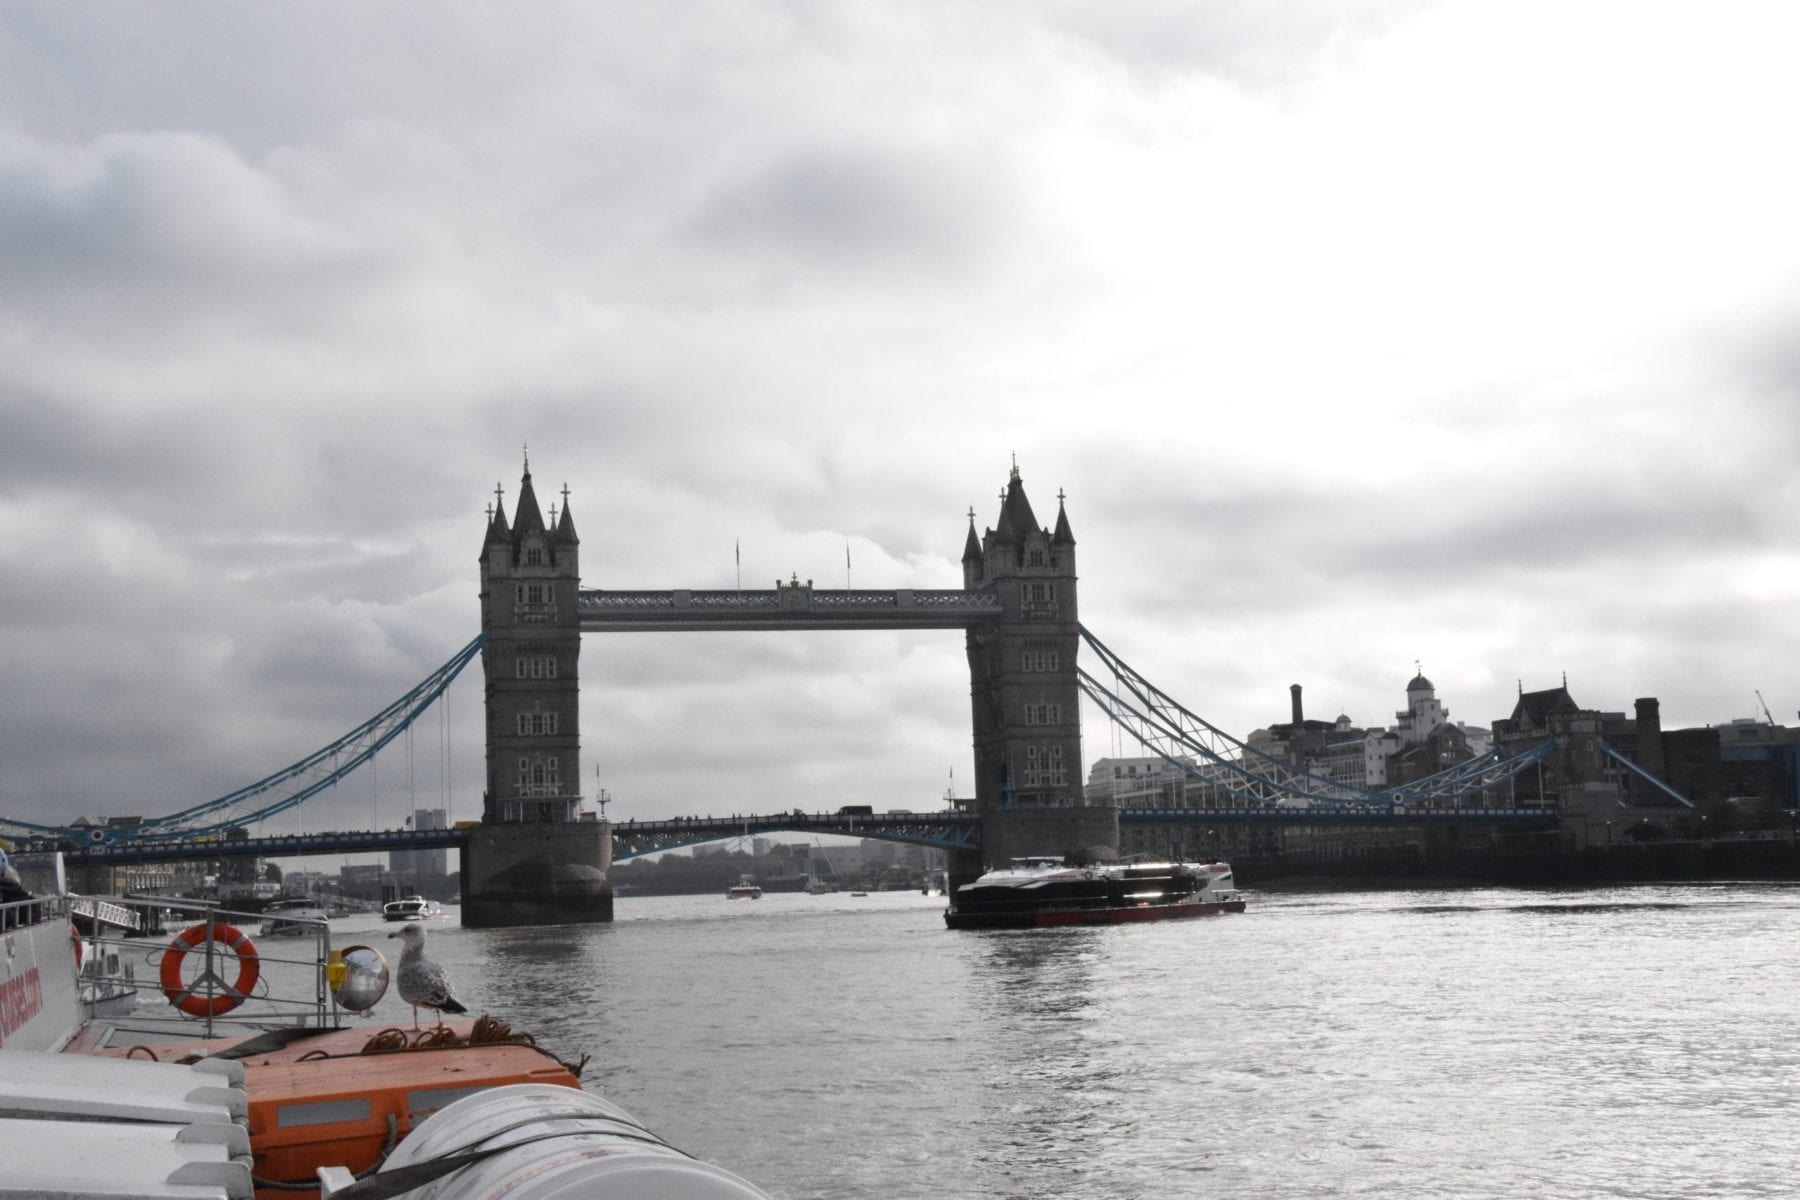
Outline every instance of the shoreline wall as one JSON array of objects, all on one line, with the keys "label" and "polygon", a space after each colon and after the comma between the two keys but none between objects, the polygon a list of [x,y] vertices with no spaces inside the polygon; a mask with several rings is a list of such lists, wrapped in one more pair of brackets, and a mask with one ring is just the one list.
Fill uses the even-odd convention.
[{"label": "shoreline wall", "polygon": [[1800,881],[1800,840],[1784,837],[1636,843],[1587,847],[1574,851],[1543,849],[1461,849],[1423,854],[1418,846],[1346,847],[1333,850],[1248,856],[1232,860],[1240,887],[1268,890],[1315,887],[1329,881],[1400,888],[1432,886],[1580,886],[1643,882]]}]

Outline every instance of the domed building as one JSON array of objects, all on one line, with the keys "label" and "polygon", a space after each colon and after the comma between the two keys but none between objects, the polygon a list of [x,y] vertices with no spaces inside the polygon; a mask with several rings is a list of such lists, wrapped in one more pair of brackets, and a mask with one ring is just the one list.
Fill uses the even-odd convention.
[{"label": "domed building", "polygon": [[1434,684],[1420,672],[1406,684],[1407,708],[1396,713],[1395,730],[1409,748],[1423,743],[1438,726],[1444,724],[1448,714],[1436,697]]}]

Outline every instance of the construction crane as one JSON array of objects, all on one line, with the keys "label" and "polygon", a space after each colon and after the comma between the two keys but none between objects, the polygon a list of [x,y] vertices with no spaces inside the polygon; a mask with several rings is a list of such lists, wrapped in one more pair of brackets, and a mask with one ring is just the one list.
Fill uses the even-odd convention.
[{"label": "construction crane", "polygon": [[1755,692],[1769,727],[1773,728],[1776,725],[1759,688]]}]

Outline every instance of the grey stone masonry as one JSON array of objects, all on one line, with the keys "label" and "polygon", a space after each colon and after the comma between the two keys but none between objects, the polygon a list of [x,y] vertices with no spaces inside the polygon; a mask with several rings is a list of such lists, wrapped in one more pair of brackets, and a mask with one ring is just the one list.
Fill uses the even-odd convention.
[{"label": "grey stone masonry", "polygon": [[613,918],[613,894],[606,878],[611,862],[611,825],[602,821],[579,821],[565,824],[497,824],[473,830],[463,861],[462,925],[471,928],[483,928],[607,922]]},{"label": "grey stone masonry", "polygon": [[565,496],[559,519],[553,507],[552,527],[544,522],[526,465],[514,520],[510,526],[499,503],[491,516],[480,568],[485,692],[487,767],[483,819],[487,824],[572,821],[580,800],[579,709],[579,546]]},{"label": "grey stone masonry", "polygon": [[963,561],[966,591],[993,591],[1002,612],[996,620],[971,625],[966,636],[971,683],[977,807],[983,812],[1019,807],[1074,807],[1084,805],[1076,655],[1080,641],[1075,544],[1060,502],[1055,531],[1038,527],[1015,466],[1004,494],[998,523],[977,540],[972,520]]}]

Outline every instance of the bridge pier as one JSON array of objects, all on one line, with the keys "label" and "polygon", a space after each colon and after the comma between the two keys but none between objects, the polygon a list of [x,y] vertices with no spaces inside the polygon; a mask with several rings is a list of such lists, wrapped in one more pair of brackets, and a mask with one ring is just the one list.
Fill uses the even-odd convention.
[{"label": "bridge pier", "polygon": [[471,830],[468,843],[462,852],[462,924],[469,929],[608,922],[613,916],[613,894],[607,878],[611,863],[612,839],[610,823],[603,821],[488,824]]}]

